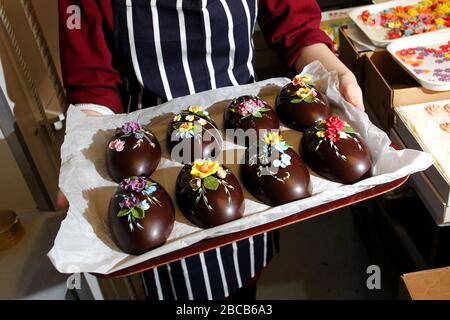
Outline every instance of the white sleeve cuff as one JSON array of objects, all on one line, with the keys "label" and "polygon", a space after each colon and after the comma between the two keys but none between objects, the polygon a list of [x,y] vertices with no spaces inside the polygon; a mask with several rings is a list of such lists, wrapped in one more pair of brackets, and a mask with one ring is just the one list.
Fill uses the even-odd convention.
[{"label": "white sleeve cuff", "polygon": [[81,110],[89,111],[93,111],[97,112],[102,115],[113,115],[114,113],[112,110],[107,107],[100,105],[89,103],[81,103],[74,105]]}]

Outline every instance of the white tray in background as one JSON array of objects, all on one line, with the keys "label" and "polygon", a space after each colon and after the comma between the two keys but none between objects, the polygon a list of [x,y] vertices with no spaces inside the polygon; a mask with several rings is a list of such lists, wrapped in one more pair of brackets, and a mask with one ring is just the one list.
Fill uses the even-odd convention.
[{"label": "white tray in background", "polygon": [[[450,90],[450,81],[444,82],[432,79],[432,71],[428,74],[419,74],[414,71],[415,67],[409,65],[396,55],[396,52],[404,49],[422,47],[432,47],[436,48],[440,45],[446,44],[450,39],[450,29],[445,29],[438,32],[433,32],[422,37],[419,43],[416,38],[409,38],[401,39],[392,43],[387,46],[387,49],[394,59],[398,63],[414,78],[425,88],[434,91],[445,91]],[[450,60],[446,61],[441,64],[436,63],[429,56],[424,58],[424,62],[423,65],[417,68],[433,70],[438,68],[443,69],[450,68]]]},{"label": "white tray in background", "polygon": [[[418,105],[403,106],[395,108],[396,120],[394,124],[394,128],[406,144],[408,148],[411,148],[431,153],[436,160],[433,166],[427,169],[425,173],[435,187],[446,204],[450,204],[450,134],[445,132],[439,128],[439,123],[450,121],[450,114],[444,111],[442,114],[435,116],[429,114],[423,109],[428,105],[432,103],[423,103]],[[434,104],[444,105],[450,103],[450,99],[431,102]]]},{"label": "white tray in background", "polygon": [[[350,12],[349,15],[354,22],[366,35],[374,45],[381,47],[385,47],[389,44],[393,42],[398,41],[400,39],[391,40],[387,39],[387,31],[388,29],[381,26],[369,26],[363,22],[360,16],[363,11],[368,10],[371,14],[377,12],[378,12],[398,6],[414,5],[420,2],[422,0],[400,0],[396,1],[390,1],[383,3],[359,7]],[[421,38],[429,34],[441,32],[443,30],[434,31],[428,32],[424,34],[410,36],[401,39],[413,39]]]}]

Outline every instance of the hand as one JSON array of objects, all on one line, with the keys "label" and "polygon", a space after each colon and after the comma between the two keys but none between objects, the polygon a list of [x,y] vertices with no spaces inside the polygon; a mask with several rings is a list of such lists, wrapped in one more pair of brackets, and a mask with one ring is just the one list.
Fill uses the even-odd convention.
[{"label": "hand", "polygon": [[355,77],[352,73],[346,73],[339,76],[339,89],[345,100],[351,104],[355,107],[363,111],[364,111],[363,96],[361,88],[359,86]]},{"label": "hand", "polygon": [[59,190],[57,194],[56,202],[58,207],[61,209],[68,209],[69,205],[68,201],[64,194],[63,194],[61,190]]}]

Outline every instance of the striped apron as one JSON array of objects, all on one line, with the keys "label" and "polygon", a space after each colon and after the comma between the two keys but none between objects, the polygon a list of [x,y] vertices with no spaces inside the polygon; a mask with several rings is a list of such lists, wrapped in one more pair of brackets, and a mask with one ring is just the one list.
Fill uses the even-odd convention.
[{"label": "striped apron", "polygon": [[[129,99],[125,105],[128,112],[143,108],[154,106],[174,98],[221,87],[251,83],[255,81],[253,45],[252,41],[257,11],[257,0],[113,0],[115,23],[115,56],[122,66]],[[274,246],[277,242],[273,233],[265,233],[147,271],[142,274],[147,295],[154,299],[222,299],[232,294],[262,270],[275,254]]]}]

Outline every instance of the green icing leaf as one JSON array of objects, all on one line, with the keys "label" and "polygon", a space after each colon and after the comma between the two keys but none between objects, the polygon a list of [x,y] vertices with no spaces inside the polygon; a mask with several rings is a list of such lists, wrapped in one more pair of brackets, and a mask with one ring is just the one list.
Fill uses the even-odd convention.
[{"label": "green icing leaf", "polygon": [[141,219],[144,218],[145,214],[144,210],[142,208],[138,207],[133,207],[135,208],[130,209],[132,216],[137,219]]},{"label": "green icing leaf", "polygon": [[346,125],[344,129],[344,132],[350,134],[356,133],[355,132],[355,131],[351,126],[347,125]]},{"label": "green icing leaf", "polygon": [[270,111],[270,108],[262,107],[260,110],[260,112],[265,112]]},{"label": "green icing leaf", "polygon": [[295,99],[291,99],[290,102],[293,103],[299,103],[303,101],[304,100],[297,98],[293,98]]},{"label": "green icing leaf", "polygon": [[253,115],[253,117],[258,118],[262,118],[262,115],[259,111],[257,112],[251,115]]},{"label": "green icing leaf", "polygon": [[219,180],[215,177],[213,176],[209,176],[203,179],[203,184],[206,189],[214,191],[217,190],[220,184]]},{"label": "green icing leaf", "polygon": [[308,103],[312,103],[316,101],[316,98],[314,96],[310,95],[306,97],[305,96],[304,101]]},{"label": "green icing leaf", "polygon": [[122,208],[122,210],[121,208],[117,215],[117,217],[122,217],[128,215],[130,213],[130,209],[126,208]]}]

